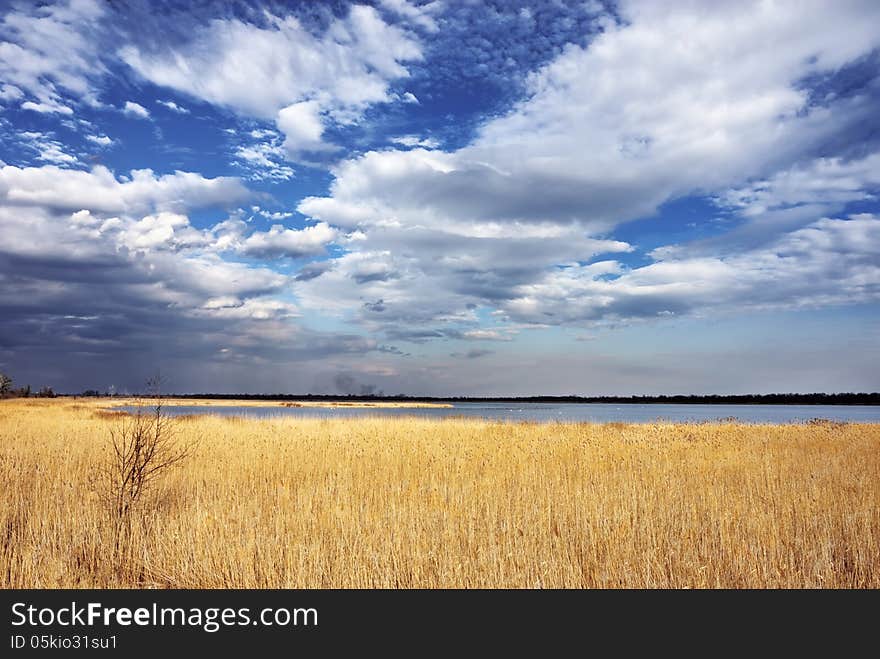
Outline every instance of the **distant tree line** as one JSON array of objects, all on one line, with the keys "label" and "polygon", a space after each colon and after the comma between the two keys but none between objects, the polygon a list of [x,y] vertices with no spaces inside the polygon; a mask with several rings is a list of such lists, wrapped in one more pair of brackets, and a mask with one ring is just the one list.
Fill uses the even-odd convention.
[{"label": "distant tree line", "polygon": [[372,395],[272,394],[182,394],[174,397],[187,399],[278,400],[379,402],[384,401],[436,402],[563,403],[663,404],[757,404],[786,405],[880,405],[880,392],[866,393],[851,393],[792,393],[725,395],[668,395],[646,396],[563,396],[501,397],[428,397],[399,395],[391,396]]},{"label": "distant tree line", "polygon": [[0,398],[29,397],[47,397],[51,398],[57,396],[52,388],[47,386],[41,387],[37,393],[33,393],[29,384],[18,388],[13,388],[13,379],[4,373],[0,372]]},{"label": "distant tree line", "polygon": [[[299,400],[308,401],[324,401],[391,402],[396,401],[450,403],[460,402],[495,403],[588,403],[627,404],[754,404],[777,405],[880,405],[880,392],[841,393],[789,393],[722,395],[714,394],[704,395],[606,396],[574,396],[482,397],[454,396],[448,397],[360,394],[337,395],[327,394],[247,394],[195,393],[174,395],[177,399],[209,399],[279,401]],[[0,372],[0,397],[56,397],[52,387],[44,386],[34,395],[29,385],[14,389],[12,378]],[[110,391],[102,393],[96,389],[88,389],[77,395],[84,397],[117,396],[112,387]]]}]

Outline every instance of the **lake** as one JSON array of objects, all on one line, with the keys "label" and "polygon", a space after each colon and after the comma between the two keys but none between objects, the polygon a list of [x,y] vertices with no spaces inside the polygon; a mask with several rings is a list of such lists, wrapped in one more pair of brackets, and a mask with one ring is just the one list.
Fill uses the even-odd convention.
[{"label": "lake", "polygon": [[[468,417],[508,421],[567,422],[622,422],[643,423],[661,420],[677,422],[706,421],[733,418],[745,423],[795,423],[817,418],[839,421],[880,423],[880,406],[784,405],[666,404],[568,403],[465,403],[453,403],[452,408],[402,408],[304,407],[198,406],[176,405],[162,408],[170,415],[203,414],[257,418],[270,418],[286,416],[316,418],[346,418],[370,416],[417,416],[433,418]],[[126,411],[134,411],[134,407],[120,407]]]}]

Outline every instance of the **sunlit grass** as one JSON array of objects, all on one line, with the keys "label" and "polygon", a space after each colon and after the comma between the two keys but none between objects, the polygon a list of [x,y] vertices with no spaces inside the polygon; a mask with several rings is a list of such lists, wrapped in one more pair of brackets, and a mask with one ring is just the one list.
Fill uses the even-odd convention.
[{"label": "sunlit grass", "polygon": [[258,420],[198,416],[180,421],[179,432],[200,440],[195,455],[161,482],[159,494],[139,515],[125,552],[115,552],[106,513],[94,489],[94,474],[115,418],[89,401],[0,401],[0,587],[880,587],[880,425],[842,424],[769,425],[709,424],[543,424],[410,418],[314,419],[288,417]]}]

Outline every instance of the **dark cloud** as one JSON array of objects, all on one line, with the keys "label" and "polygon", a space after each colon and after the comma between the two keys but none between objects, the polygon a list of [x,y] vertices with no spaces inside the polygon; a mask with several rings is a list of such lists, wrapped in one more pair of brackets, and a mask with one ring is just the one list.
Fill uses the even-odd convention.
[{"label": "dark cloud", "polygon": [[363,284],[371,282],[383,282],[399,278],[400,276],[398,273],[391,271],[389,272],[356,272],[352,274],[352,279],[358,284]]},{"label": "dark cloud", "polygon": [[374,384],[360,382],[355,376],[349,373],[339,373],[333,377],[334,384],[338,392],[343,394],[350,395],[370,396],[371,395],[383,395],[380,389]]},{"label": "dark cloud", "polygon": [[375,313],[380,313],[385,311],[386,307],[383,300],[380,299],[375,302],[366,302],[362,305],[366,310]]},{"label": "dark cloud", "polygon": [[308,264],[299,269],[294,278],[297,281],[308,281],[317,278],[332,268],[332,262],[327,261],[323,262],[317,262]]},{"label": "dark cloud", "polygon": [[463,353],[451,353],[450,356],[453,357],[459,357],[467,359],[477,359],[494,353],[494,351],[486,349],[472,349]]}]

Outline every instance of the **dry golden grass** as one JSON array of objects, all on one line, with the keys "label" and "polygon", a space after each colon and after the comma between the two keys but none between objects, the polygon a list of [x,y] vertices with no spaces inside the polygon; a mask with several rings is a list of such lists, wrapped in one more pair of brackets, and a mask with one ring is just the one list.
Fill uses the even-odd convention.
[{"label": "dry golden grass", "polygon": [[413,418],[249,420],[197,416],[181,421],[180,431],[201,439],[196,456],[162,482],[160,494],[137,519],[132,538],[123,552],[114,552],[106,515],[89,484],[114,418],[78,402],[0,401],[0,587],[880,587],[880,425],[834,424],[795,425],[679,424],[511,424],[464,420],[433,421]]}]

